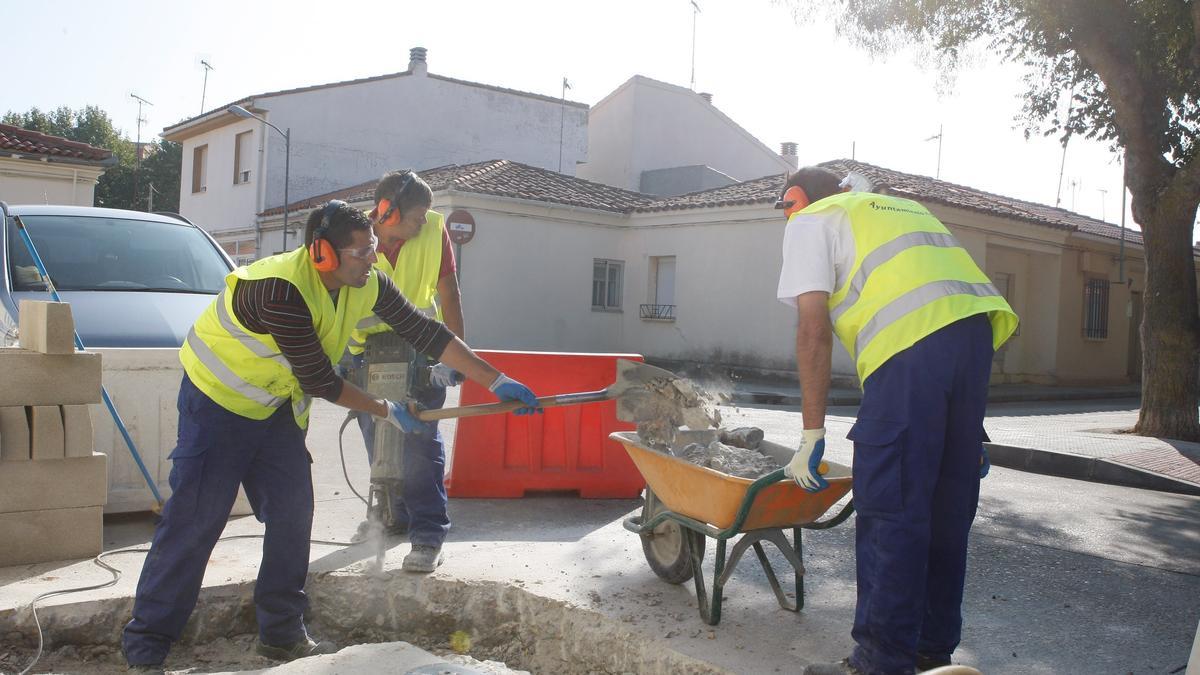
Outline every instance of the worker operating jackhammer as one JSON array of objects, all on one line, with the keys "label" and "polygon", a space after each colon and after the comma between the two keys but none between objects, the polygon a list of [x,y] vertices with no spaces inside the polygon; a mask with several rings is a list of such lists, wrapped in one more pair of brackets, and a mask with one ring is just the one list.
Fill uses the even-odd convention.
[{"label": "worker operating jackhammer", "polygon": [[[453,252],[442,214],[431,210],[433,192],[426,182],[412,170],[389,172],[378,182],[370,215],[378,242],[376,270],[393,281],[399,290],[420,311],[442,323],[458,338],[465,340],[465,327]],[[444,483],[445,451],[436,421],[423,423],[418,433],[377,433],[373,416],[362,412],[357,416],[373,471],[383,462],[375,457],[376,447],[400,456],[399,493],[386,495],[381,508],[388,511],[386,533],[394,536],[407,533],[412,548],[402,561],[404,571],[430,573],[443,562],[442,545],[450,527],[447,495]],[[436,363],[412,393],[426,410],[443,407],[447,387],[456,385],[462,377],[445,363]],[[368,341],[387,334],[388,324],[370,318],[351,337],[348,359],[343,360],[350,375],[365,383],[364,370],[372,364],[362,358]],[[370,513],[353,537],[357,542],[368,538],[373,524]]]},{"label": "worker operating jackhammer", "polygon": [[411,401],[376,399],[335,375],[332,362],[344,353],[352,330],[367,317],[378,316],[417,350],[439,360],[493,391],[500,400],[520,400],[526,413],[538,407],[534,392],[491,367],[441,324],[423,315],[398,292],[391,280],[373,270],[377,244],[368,218],[342,201],[331,201],[309,215],[303,247],[254,262],[227,275],[225,288],[195,323],[179,354],[185,371],[178,398],[179,428],[170,480],[173,495],[167,501],[139,579],[131,622],[124,629],[122,650],[133,671],[160,672],[172,642],[177,641],[196,603],[207,563],[242,484],[258,519],[265,524],[262,560],[254,593],[259,634],[257,653],[281,661],[335,651],[335,645],[309,637],[303,619],[313,505],[311,458],[304,444],[312,397],[319,396],[345,408],[367,412],[407,432],[420,429]]},{"label": "worker operating jackhammer", "polygon": [[857,420],[847,437],[854,441],[853,471],[856,526],[857,603],[852,634],[856,647],[842,663],[808,666],[809,675],[905,674],[949,664],[960,639],[968,535],[977,507],[980,482],[988,467],[983,448],[983,424],[993,352],[1016,331],[1017,315],[947,228],[918,202],[871,192],[865,178],[840,177],[824,167],[804,167],[788,177],[778,204],[787,217],[777,298],[797,308],[796,353],[802,393],[803,438],[786,471],[805,490],[816,491],[829,487],[817,470],[824,452],[826,400],[830,383],[832,338],[835,334],[854,360],[864,392]]}]

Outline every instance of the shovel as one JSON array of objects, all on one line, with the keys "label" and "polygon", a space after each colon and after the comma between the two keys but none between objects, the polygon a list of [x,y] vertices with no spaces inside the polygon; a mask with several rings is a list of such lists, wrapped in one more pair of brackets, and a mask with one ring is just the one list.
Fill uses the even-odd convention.
[{"label": "shovel", "polygon": [[[601,402],[614,399],[618,400],[618,419],[632,422],[632,411],[621,404],[621,397],[633,393],[639,394],[648,392],[648,384],[666,382],[679,379],[672,372],[640,362],[617,359],[617,379],[613,384],[602,390],[545,396],[537,399],[539,405],[543,408]],[[526,406],[524,402],[516,401],[501,402],[468,406],[418,411],[415,416],[422,421],[429,421],[507,413]]]}]

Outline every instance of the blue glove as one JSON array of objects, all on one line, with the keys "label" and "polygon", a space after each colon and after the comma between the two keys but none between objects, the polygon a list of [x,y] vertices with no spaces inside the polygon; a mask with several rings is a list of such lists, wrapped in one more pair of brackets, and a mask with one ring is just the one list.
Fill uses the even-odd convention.
[{"label": "blue glove", "polygon": [[536,395],[526,386],[517,381],[510,378],[501,373],[488,388],[502,401],[519,400],[527,405],[513,411],[517,415],[523,415],[544,412],[537,401]]},{"label": "blue glove", "polygon": [[828,483],[821,475],[819,470],[825,447],[824,439],[825,429],[806,429],[802,431],[802,440],[791,461],[784,469],[785,475],[793,480],[804,489],[810,492],[818,492],[828,487]]},{"label": "blue glove", "polygon": [[407,401],[395,401],[387,400],[388,414],[386,421],[399,428],[406,433],[415,433],[420,432],[423,428],[423,423],[414,416],[409,410]]},{"label": "blue glove", "polygon": [[990,460],[985,446],[981,444],[980,473],[980,478],[981,480],[987,476],[990,470]]},{"label": "blue glove", "polygon": [[430,370],[429,378],[431,385],[444,388],[456,386],[464,380],[464,376],[450,367],[442,363],[436,363]]}]

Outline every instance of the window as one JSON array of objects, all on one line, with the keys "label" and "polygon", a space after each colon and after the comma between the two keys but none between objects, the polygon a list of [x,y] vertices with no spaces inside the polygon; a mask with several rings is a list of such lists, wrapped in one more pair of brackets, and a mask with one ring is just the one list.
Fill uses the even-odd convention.
[{"label": "window", "polygon": [[1094,278],[1086,280],[1084,288],[1083,335],[1086,339],[1102,340],[1107,338],[1109,295],[1109,280]]},{"label": "window", "polygon": [[675,256],[657,256],[650,258],[650,303],[641,305],[639,309],[640,318],[648,320],[675,321],[675,273],[676,263]]},{"label": "window", "polygon": [[237,185],[250,182],[252,160],[252,131],[246,131],[235,135],[233,184]]},{"label": "window", "polygon": [[206,192],[207,144],[194,148],[193,153],[192,180],[192,193],[199,193]]},{"label": "window", "polygon": [[623,261],[595,259],[593,268],[592,309],[611,310],[619,310],[621,306],[621,301],[623,270]]}]

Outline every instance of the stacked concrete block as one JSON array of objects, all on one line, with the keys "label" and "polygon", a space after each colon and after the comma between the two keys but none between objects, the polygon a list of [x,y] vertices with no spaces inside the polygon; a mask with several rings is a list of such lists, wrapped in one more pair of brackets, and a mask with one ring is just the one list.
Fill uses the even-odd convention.
[{"label": "stacked concrete block", "polygon": [[75,351],[70,310],[67,304],[21,301],[20,348],[0,348],[0,484],[0,567],[47,561],[91,557],[102,551],[103,509],[107,496],[107,456],[93,452],[92,428],[88,404],[100,402],[100,355]]}]

